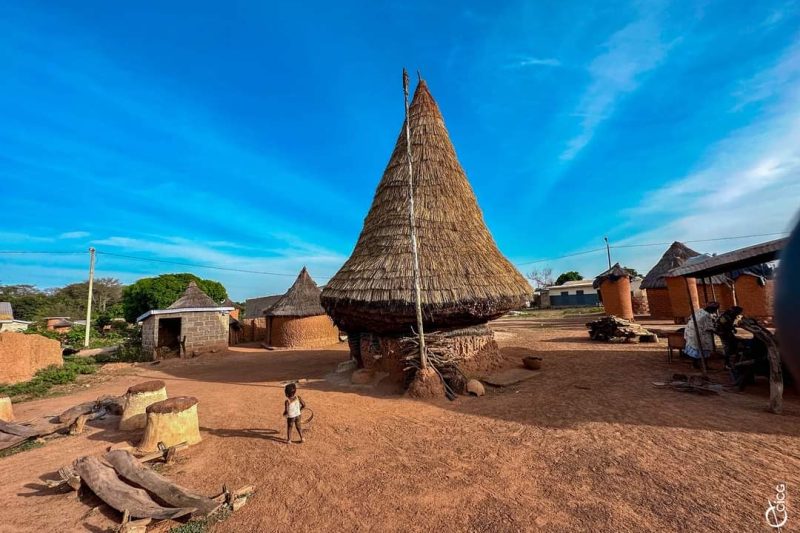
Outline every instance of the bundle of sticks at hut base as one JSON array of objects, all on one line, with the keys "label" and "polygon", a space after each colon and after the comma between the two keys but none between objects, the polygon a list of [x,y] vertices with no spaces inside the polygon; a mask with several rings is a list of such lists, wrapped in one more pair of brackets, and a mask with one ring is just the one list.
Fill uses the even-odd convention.
[{"label": "bundle of sticks at hut base", "polygon": [[121,414],[121,397],[109,396],[103,396],[94,401],[79,404],[56,416],[41,417],[22,423],[7,422],[0,420],[0,450],[12,448],[30,440],[41,439],[59,433],[68,432],[69,435],[77,435],[82,433],[86,423],[91,420],[101,418],[108,414]]},{"label": "bundle of sticks at hut base", "polygon": [[[460,361],[453,349],[453,341],[443,332],[425,333],[426,352],[428,365],[434,369],[441,379],[444,386],[446,398],[453,400],[457,397],[456,390],[463,390],[467,380],[457,365]],[[400,338],[402,360],[406,363],[405,371],[415,373],[421,368],[419,342],[418,336]]]},{"label": "bundle of sticks at hut base", "polygon": [[101,456],[87,456],[79,458],[73,465],[59,469],[60,480],[47,481],[48,488],[67,486],[76,491],[86,487],[105,503],[122,514],[122,521],[117,531],[123,533],[144,533],[152,520],[176,519],[188,517],[192,519],[207,519],[211,517],[224,517],[226,513],[237,511],[246,503],[248,498],[255,490],[253,486],[246,486],[231,492],[225,485],[218,495],[211,497],[202,496],[176,484],[147,467],[127,450],[116,449],[108,452]]},{"label": "bundle of sticks at hut base", "polygon": [[637,323],[611,315],[587,323],[586,326],[589,330],[590,338],[593,340],[615,342],[658,342],[658,336]]}]

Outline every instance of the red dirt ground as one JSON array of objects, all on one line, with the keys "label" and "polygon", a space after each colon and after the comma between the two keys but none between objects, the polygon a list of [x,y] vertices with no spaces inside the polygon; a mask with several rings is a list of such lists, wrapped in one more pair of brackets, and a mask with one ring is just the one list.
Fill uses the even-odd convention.
[{"label": "red dirt ground", "polygon": [[[121,394],[132,384],[151,379],[164,379],[170,396],[187,395],[198,397],[203,442],[186,451],[178,463],[160,471],[180,484],[209,495],[218,492],[223,482],[232,488],[254,483],[258,490],[246,506],[215,527],[215,531],[469,531],[771,531],[764,519],[768,499],[775,499],[775,484],[787,483],[789,521],[786,531],[797,530],[800,517],[800,398],[787,390],[784,416],[766,414],[767,387],[765,382],[745,392],[702,397],[656,388],[651,382],[667,379],[673,372],[692,370],[685,362],[666,364],[666,346],[590,343],[580,318],[569,320],[504,319],[494,324],[503,353],[514,359],[532,351],[544,358],[542,370],[532,379],[505,389],[488,388],[486,397],[424,402],[381,394],[371,389],[335,386],[323,378],[347,357],[346,345],[315,351],[268,351],[236,347],[227,354],[116,370],[121,375],[71,395],[14,405],[18,420],[54,413],[102,394]],[[52,440],[42,447],[0,459],[0,531],[107,531],[119,517],[93,497],[44,489],[41,481],[81,455],[103,452],[109,444],[136,437],[115,430],[116,418],[109,417],[80,436]],[[283,445],[283,380],[304,379],[299,392],[316,415],[305,444]],[[176,524],[160,523],[152,530],[165,531]]]}]

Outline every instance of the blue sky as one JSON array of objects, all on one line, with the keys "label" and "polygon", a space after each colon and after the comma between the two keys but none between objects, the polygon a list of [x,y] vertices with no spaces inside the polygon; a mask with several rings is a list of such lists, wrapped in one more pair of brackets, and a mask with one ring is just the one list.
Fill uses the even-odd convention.
[{"label": "blue sky", "polygon": [[[800,205],[800,4],[796,2],[581,2],[398,2],[210,3],[196,2],[5,2],[0,8],[0,213],[0,250],[57,251],[85,250],[90,245],[101,251],[141,257],[287,274],[278,276],[206,270],[99,255],[97,273],[130,282],[145,275],[185,271],[222,281],[236,299],[283,291],[304,264],[319,283],[334,273],[351,251],[402,122],[401,67],[421,70],[440,106],[460,158],[500,249],[524,272],[544,266],[595,275],[605,267],[604,252],[532,263],[602,246],[604,234],[617,245],[704,239],[787,231]],[[0,283],[33,283],[45,288],[86,279],[86,256],[0,255]],[[613,249],[614,259],[646,272],[667,246]],[[720,252],[762,240],[755,238],[694,244],[699,251]]]}]

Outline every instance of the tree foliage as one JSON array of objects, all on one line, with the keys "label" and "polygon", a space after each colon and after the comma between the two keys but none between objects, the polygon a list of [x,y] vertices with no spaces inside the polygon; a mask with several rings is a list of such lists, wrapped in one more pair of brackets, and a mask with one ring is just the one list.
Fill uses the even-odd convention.
[{"label": "tree foliage", "polygon": [[560,274],[556,280],[555,284],[560,285],[568,281],[579,281],[584,279],[580,273],[576,271],[568,271]]},{"label": "tree foliage", "polygon": [[186,289],[191,281],[195,281],[201,290],[207,294],[214,302],[220,303],[227,298],[227,293],[223,285],[216,281],[202,279],[190,273],[166,274],[155,277],[141,279],[125,288],[122,292],[122,304],[124,315],[127,321],[134,322],[138,316],[152,309],[164,309],[177,300]]},{"label": "tree foliage", "polygon": [[[64,316],[72,318],[80,318],[85,316],[88,293],[88,281],[68,285],[59,288],[41,289],[31,285],[8,285],[0,286],[0,301],[10,301],[16,319],[33,321],[49,316]],[[92,309],[94,314],[117,311],[115,316],[120,316],[121,309],[113,307],[121,301],[122,285],[119,280],[112,278],[99,278],[94,280]]]}]

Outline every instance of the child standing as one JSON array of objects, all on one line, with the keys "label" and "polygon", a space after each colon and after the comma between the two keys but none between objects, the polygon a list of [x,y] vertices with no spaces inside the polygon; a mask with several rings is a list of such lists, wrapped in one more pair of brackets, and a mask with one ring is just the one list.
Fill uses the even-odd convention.
[{"label": "child standing", "polygon": [[287,444],[291,442],[292,425],[295,426],[300,437],[300,443],[304,443],[301,424],[301,411],[306,407],[301,397],[296,394],[296,386],[293,382],[285,386],[285,395],[287,399],[285,401],[285,407],[283,415],[287,418],[287,435],[286,440]]}]

